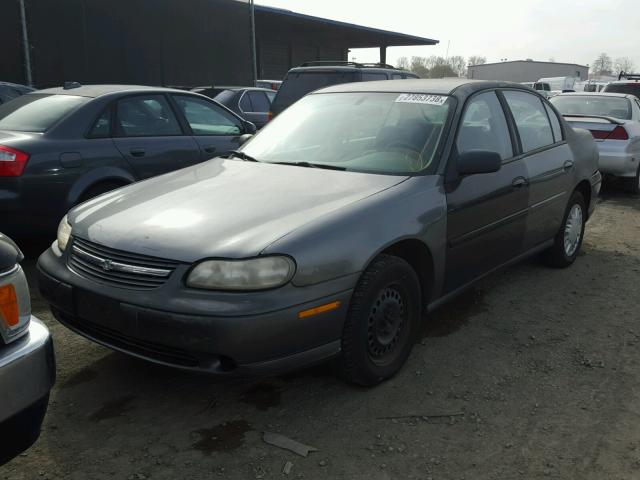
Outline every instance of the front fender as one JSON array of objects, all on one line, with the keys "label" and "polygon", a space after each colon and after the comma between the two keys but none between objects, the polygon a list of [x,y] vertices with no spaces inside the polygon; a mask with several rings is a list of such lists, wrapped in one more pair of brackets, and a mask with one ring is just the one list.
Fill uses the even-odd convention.
[{"label": "front fender", "polygon": [[307,286],[363,271],[378,254],[399,241],[413,239],[421,240],[430,251],[434,261],[434,292],[440,292],[443,277],[446,240],[446,199],[439,176],[417,176],[391,188],[378,193],[317,219],[310,219],[309,223],[276,241],[266,248],[262,253],[278,253],[291,255],[296,261],[298,268],[292,284],[299,286]]}]

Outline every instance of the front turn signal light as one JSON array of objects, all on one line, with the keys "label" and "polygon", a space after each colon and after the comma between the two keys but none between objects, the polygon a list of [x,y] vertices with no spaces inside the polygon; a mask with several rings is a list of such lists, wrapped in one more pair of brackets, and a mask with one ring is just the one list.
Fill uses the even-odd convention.
[{"label": "front turn signal light", "polygon": [[18,302],[15,288],[13,284],[10,284],[0,287],[0,316],[4,323],[9,327],[14,327],[18,325],[20,319]]}]

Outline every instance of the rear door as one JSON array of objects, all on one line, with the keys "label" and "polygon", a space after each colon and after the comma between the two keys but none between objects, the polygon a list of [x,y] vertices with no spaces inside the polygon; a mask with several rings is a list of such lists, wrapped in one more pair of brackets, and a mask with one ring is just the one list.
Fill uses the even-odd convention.
[{"label": "rear door", "polygon": [[120,152],[130,164],[140,178],[148,178],[192,165],[198,162],[200,158],[200,152],[197,144],[191,136],[185,134],[175,113],[171,107],[167,97],[163,93],[155,94],[140,94],[128,96],[120,99],[116,102],[114,143]]},{"label": "rear door", "polygon": [[225,154],[239,147],[239,136],[245,132],[241,119],[220,105],[201,97],[177,94],[171,94],[180,113],[184,117],[193,137],[199,148],[199,157],[201,161]]},{"label": "rear door", "polygon": [[526,166],[523,160],[515,156],[512,137],[503,108],[495,92],[490,90],[476,95],[467,102],[457,134],[455,149],[449,168],[454,168],[458,154],[473,150],[487,150],[499,153],[503,162],[501,169],[494,173],[458,177],[454,175],[446,186],[448,213],[447,249],[445,289],[450,292],[494,268],[507,262],[522,253],[526,229],[526,220],[528,197],[528,183]]},{"label": "rear door", "polygon": [[503,94],[516,128],[518,149],[521,153],[520,157],[525,163],[530,184],[529,191],[527,230],[525,248],[532,248],[554,237],[560,227],[572,187],[575,165],[572,151],[564,139],[559,120],[554,110],[544,101],[536,95],[524,91],[506,90]]},{"label": "rear door", "polygon": [[255,124],[258,129],[263,127],[267,122],[272,100],[275,95],[275,91],[270,99],[265,92],[248,90],[242,94],[239,104],[243,118]]}]

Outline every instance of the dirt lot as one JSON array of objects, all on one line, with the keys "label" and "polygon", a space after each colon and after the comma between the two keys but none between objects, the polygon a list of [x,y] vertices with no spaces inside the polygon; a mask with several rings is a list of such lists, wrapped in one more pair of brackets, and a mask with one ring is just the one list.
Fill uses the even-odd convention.
[{"label": "dirt lot", "polygon": [[[640,199],[608,191],[588,227],[583,254],[572,268],[561,271],[547,269],[532,261],[492,277],[430,318],[422,338],[400,376],[370,391],[345,385],[326,366],[278,378],[221,382],[143,363],[90,343],[56,323],[34,290],[34,313],[47,322],[56,338],[58,378],[40,440],[30,451],[0,469],[0,479],[248,479],[252,478],[361,479],[532,479],[543,478],[615,480],[640,478],[640,303]],[[277,432],[318,448],[305,459],[262,442],[263,431]],[[288,461],[293,464],[288,476],[281,472]]]}]

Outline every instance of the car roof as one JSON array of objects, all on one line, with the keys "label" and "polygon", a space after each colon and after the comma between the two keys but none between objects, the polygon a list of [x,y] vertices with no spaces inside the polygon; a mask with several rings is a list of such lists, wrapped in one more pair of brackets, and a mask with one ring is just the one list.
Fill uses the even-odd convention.
[{"label": "car roof", "polygon": [[299,66],[290,69],[289,72],[296,73],[318,71],[329,71],[352,72],[384,72],[413,73],[402,69],[378,66],[373,67],[365,66],[339,65],[314,65],[312,66]]},{"label": "car roof", "polygon": [[25,85],[13,83],[12,82],[0,81],[0,87],[7,87],[16,89],[21,91],[22,92],[30,92],[36,90],[33,88]]},{"label": "car roof", "polygon": [[125,92],[142,92],[146,91],[161,92],[172,92],[189,93],[188,91],[172,88],[134,85],[127,85],[105,84],[103,85],[84,85],[73,88],[66,89],[62,87],[44,89],[32,93],[39,93],[61,95],[68,95],[81,96],[93,98],[109,94]]},{"label": "car roof", "polygon": [[414,79],[359,82],[355,82],[331,86],[317,91],[314,93],[362,92],[416,93],[449,95],[462,87],[468,89],[470,93],[481,90],[493,88],[509,88],[518,89],[529,92],[533,91],[530,87],[513,82],[473,80],[462,78],[449,78],[447,79]]},{"label": "car roof", "polygon": [[608,84],[619,84],[636,83],[640,82],[640,79],[634,78],[632,79],[624,79],[608,82]]},{"label": "car roof", "polygon": [[638,98],[631,94],[618,93],[612,92],[565,92],[567,93],[562,93],[555,96],[589,96],[612,97],[616,97],[632,99]]}]

